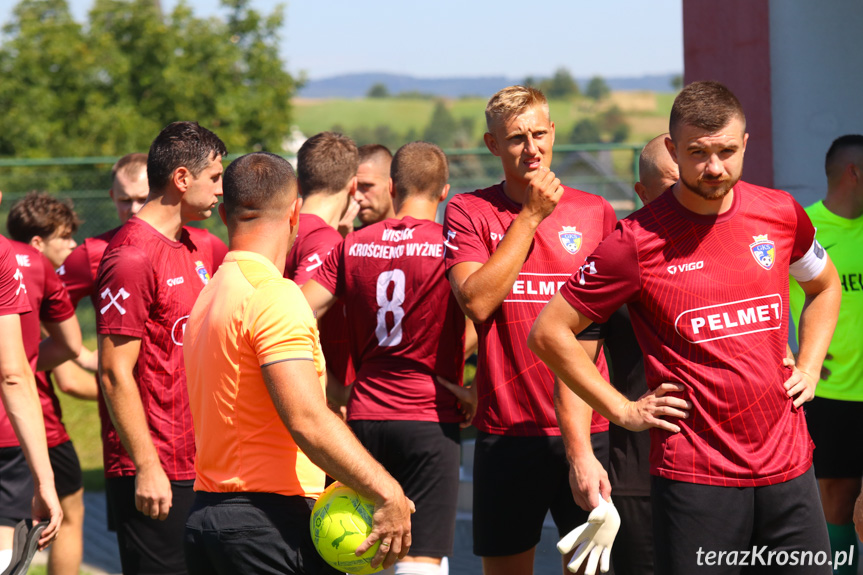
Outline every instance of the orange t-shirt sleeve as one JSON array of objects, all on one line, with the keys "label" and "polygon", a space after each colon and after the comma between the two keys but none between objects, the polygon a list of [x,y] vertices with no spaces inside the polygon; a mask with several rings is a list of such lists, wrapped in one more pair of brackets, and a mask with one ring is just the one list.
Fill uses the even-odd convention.
[{"label": "orange t-shirt sleeve", "polygon": [[288,280],[272,281],[256,290],[247,318],[251,320],[246,325],[251,326],[249,339],[256,355],[260,366],[281,361],[294,360],[306,360],[315,361],[319,347],[316,321],[312,312],[298,287]]}]

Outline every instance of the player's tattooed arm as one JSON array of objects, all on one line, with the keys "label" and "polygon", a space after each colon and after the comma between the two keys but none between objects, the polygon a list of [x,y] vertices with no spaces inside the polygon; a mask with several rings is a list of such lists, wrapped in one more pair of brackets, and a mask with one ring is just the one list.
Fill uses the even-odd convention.
[{"label": "player's tattooed arm", "polygon": [[792,375],[784,384],[788,396],[793,399],[794,406],[798,408],[812,399],[822,369],[822,365],[834,331],[838,316],[841,299],[841,284],[835,267],[828,257],[825,267],[813,280],[802,282],[797,280],[805,294],[805,302],[801,313],[798,331],[799,343],[799,351]]},{"label": "player's tattooed arm", "polygon": [[486,322],[503,302],[516,280],[530,249],[536,230],[545,217],[551,214],[564,190],[553,173],[542,167],[543,172],[534,177],[526,191],[526,200],[519,214],[510,226],[494,252],[485,263],[471,262],[462,262],[455,265],[449,270],[449,279],[456,298],[468,318],[478,323]]},{"label": "player's tattooed arm", "polygon": [[364,448],[344,422],[327,408],[316,370],[312,361],[300,360],[275,362],[262,367],[262,374],[270,396],[282,421],[298,445],[310,460],[330,475],[375,502],[373,531],[356,552],[359,556],[380,540],[388,545],[379,549],[371,563],[372,568],[381,565],[386,568],[407,554],[411,544],[410,525],[410,514],[415,511],[414,505],[404,494],[399,484]]},{"label": "player's tattooed arm", "polygon": [[136,467],[136,485],[135,502],[137,510],[153,519],[166,520],[172,505],[172,493],[170,481],[163,469],[151,437],[138,386],[133,374],[141,347],[141,339],[129,336],[100,334],[98,338],[99,348],[100,382],[110,416],[122,443]]},{"label": "player's tattooed arm", "polygon": [[675,433],[681,430],[674,422],[673,418],[686,418],[691,405],[688,401],[668,394],[684,392],[684,386],[674,383],[665,383],[650,391],[634,402],[630,401],[602,377],[588,354],[576,339],[576,335],[589,326],[591,320],[576,310],[558,292],[543,309],[534,324],[528,338],[528,346],[562,381],[589,405],[612,422],[633,431],[640,431],[654,426]]}]

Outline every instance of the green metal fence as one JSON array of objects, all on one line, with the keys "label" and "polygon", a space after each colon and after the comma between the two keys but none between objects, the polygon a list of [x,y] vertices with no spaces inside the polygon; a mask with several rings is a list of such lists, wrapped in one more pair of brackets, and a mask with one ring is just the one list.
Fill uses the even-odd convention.
[{"label": "green metal fence", "polygon": [[[116,213],[107,193],[111,183],[110,170],[117,157],[0,159],[0,190],[4,191],[0,209],[0,230],[5,234],[5,223],[9,208],[26,193],[32,190],[46,191],[71,200],[83,223],[75,237],[79,241],[118,225]],[[638,158],[642,144],[593,144],[555,146],[552,168],[566,185],[600,195],[608,199],[621,216],[630,212],[639,205],[633,190],[633,183],[637,180]],[[500,161],[485,149],[449,149],[451,195],[489,186],[503,179]],[[200,224],[225,239],[226,235],[224,227],[216,216]],[[235,159],[238,155],[228,156],[227,160]]]}]

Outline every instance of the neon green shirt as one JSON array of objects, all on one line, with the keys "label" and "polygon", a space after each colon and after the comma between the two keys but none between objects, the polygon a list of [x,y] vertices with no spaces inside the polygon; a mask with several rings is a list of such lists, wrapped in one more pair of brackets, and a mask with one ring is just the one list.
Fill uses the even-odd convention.
[{"label": "neon green shirt", "polygon": [[[837,326],[828,351],[832,358],[825,360],[824,365],[831,372],[827,379],[819,381],[814,395],[824,398],[851,401],[863,401],[863,216],[850,220],[832,213],[819,201],[805,209],[817,230],[818,241],[825,248],[838,271],[842,285],[842,299]],[[790,282],[790,305],[795,324],[798,325],[805,294],[793,278]]]}]

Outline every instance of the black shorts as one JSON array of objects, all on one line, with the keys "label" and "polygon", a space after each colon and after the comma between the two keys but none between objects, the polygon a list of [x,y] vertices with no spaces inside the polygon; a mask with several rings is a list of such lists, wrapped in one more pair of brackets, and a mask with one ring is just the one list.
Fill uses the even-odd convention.
[{"label": "black shorts", "polygon": [[314,501],[303,497],[290,497],[267,493],[219,493],[197,492],[185,526],[184,544],[188,575],[212,575],[298,573],[313,575],[334,575],[339,573],[324,562],[313,545],[310,533],[310,517]]},{"label": "black shorts", "polygon": [[71,440],[48,449],[50,462],[53,470],[55,481],[55,485],[58,497],[62,498],[78,491],[83,488],[83,479],[82,472],[78,456]]},{"label": "black shorts", "polygon": [[152,519],[138,511],[135,506],[135,476],[106,479],[105,484],[108,503],[109,521],[117,533],[121,564],[124,575],[182,575],[186,573],[186,567],[183,546],[185,523],[194,498],[193,480],[181,481],[172,481],[172,506],[167,519],[163,521]]},{"label": "black shorts", "polygon": [[17,447],[0,447],[0,526],[14,527],[22,519],[31,519],[34,486],[32,475],[21,448]]},{"label": "black shorts", "polygon": [[817,478],[863,478],[863,441],[859,441],[863,434],[863,402],[834,400],[816,397],[805,405],[806,418],[809,431],[815,445],[813,464]]},{"label": "black shorts", "polygon": [[[474,553],[482,557],[505,556],[527,551],[539,543],[545,516],[550,511],[561,537],[587,520],[588,513],[576,506],[569,483],[569,467],[562,438],[558,436],[523,437],[495,435],[479,432],[476,440],[473,477],[473,529]],[[591,438],[595,455],[606,468],[608,460],[608,432],[594,433]]]},{"label": "black shorts", "polygon": [[[832,575],[831,565],[815,565],[819,558],[826,561],[830,556],[831,549],[814,474],[811,467],[806,473],[789,481],[768,486],[739,488],[703,485],[669,480],[654,476],[652,480],[652,492],[656,572],[669,575],[758,573],[783,575],[792,574]],[[719,552],[725,556],[720,566]],[[775,553],[774,559],[769,559],[770,551]],[[795,556],[797,565],[791,564]],[[745,561],[749,566],[740,565]]]},{"label": "black shorts", "polygon": [[615,575],[654,575],[652,514],[650,496],[615,495],[612,490],[612,500],[620,516],[620,528],[614,542],[611,554]]},{"label": "black shorts", "polygon": [[417,557],[442,557],[452,554],[454,540],[459,480],[460,446],[459,423],[354,420],[348,423],[360,441],[401,485],[407,497],[413,501],[417,512],[411,516],[411,547],[409,555]]}]

